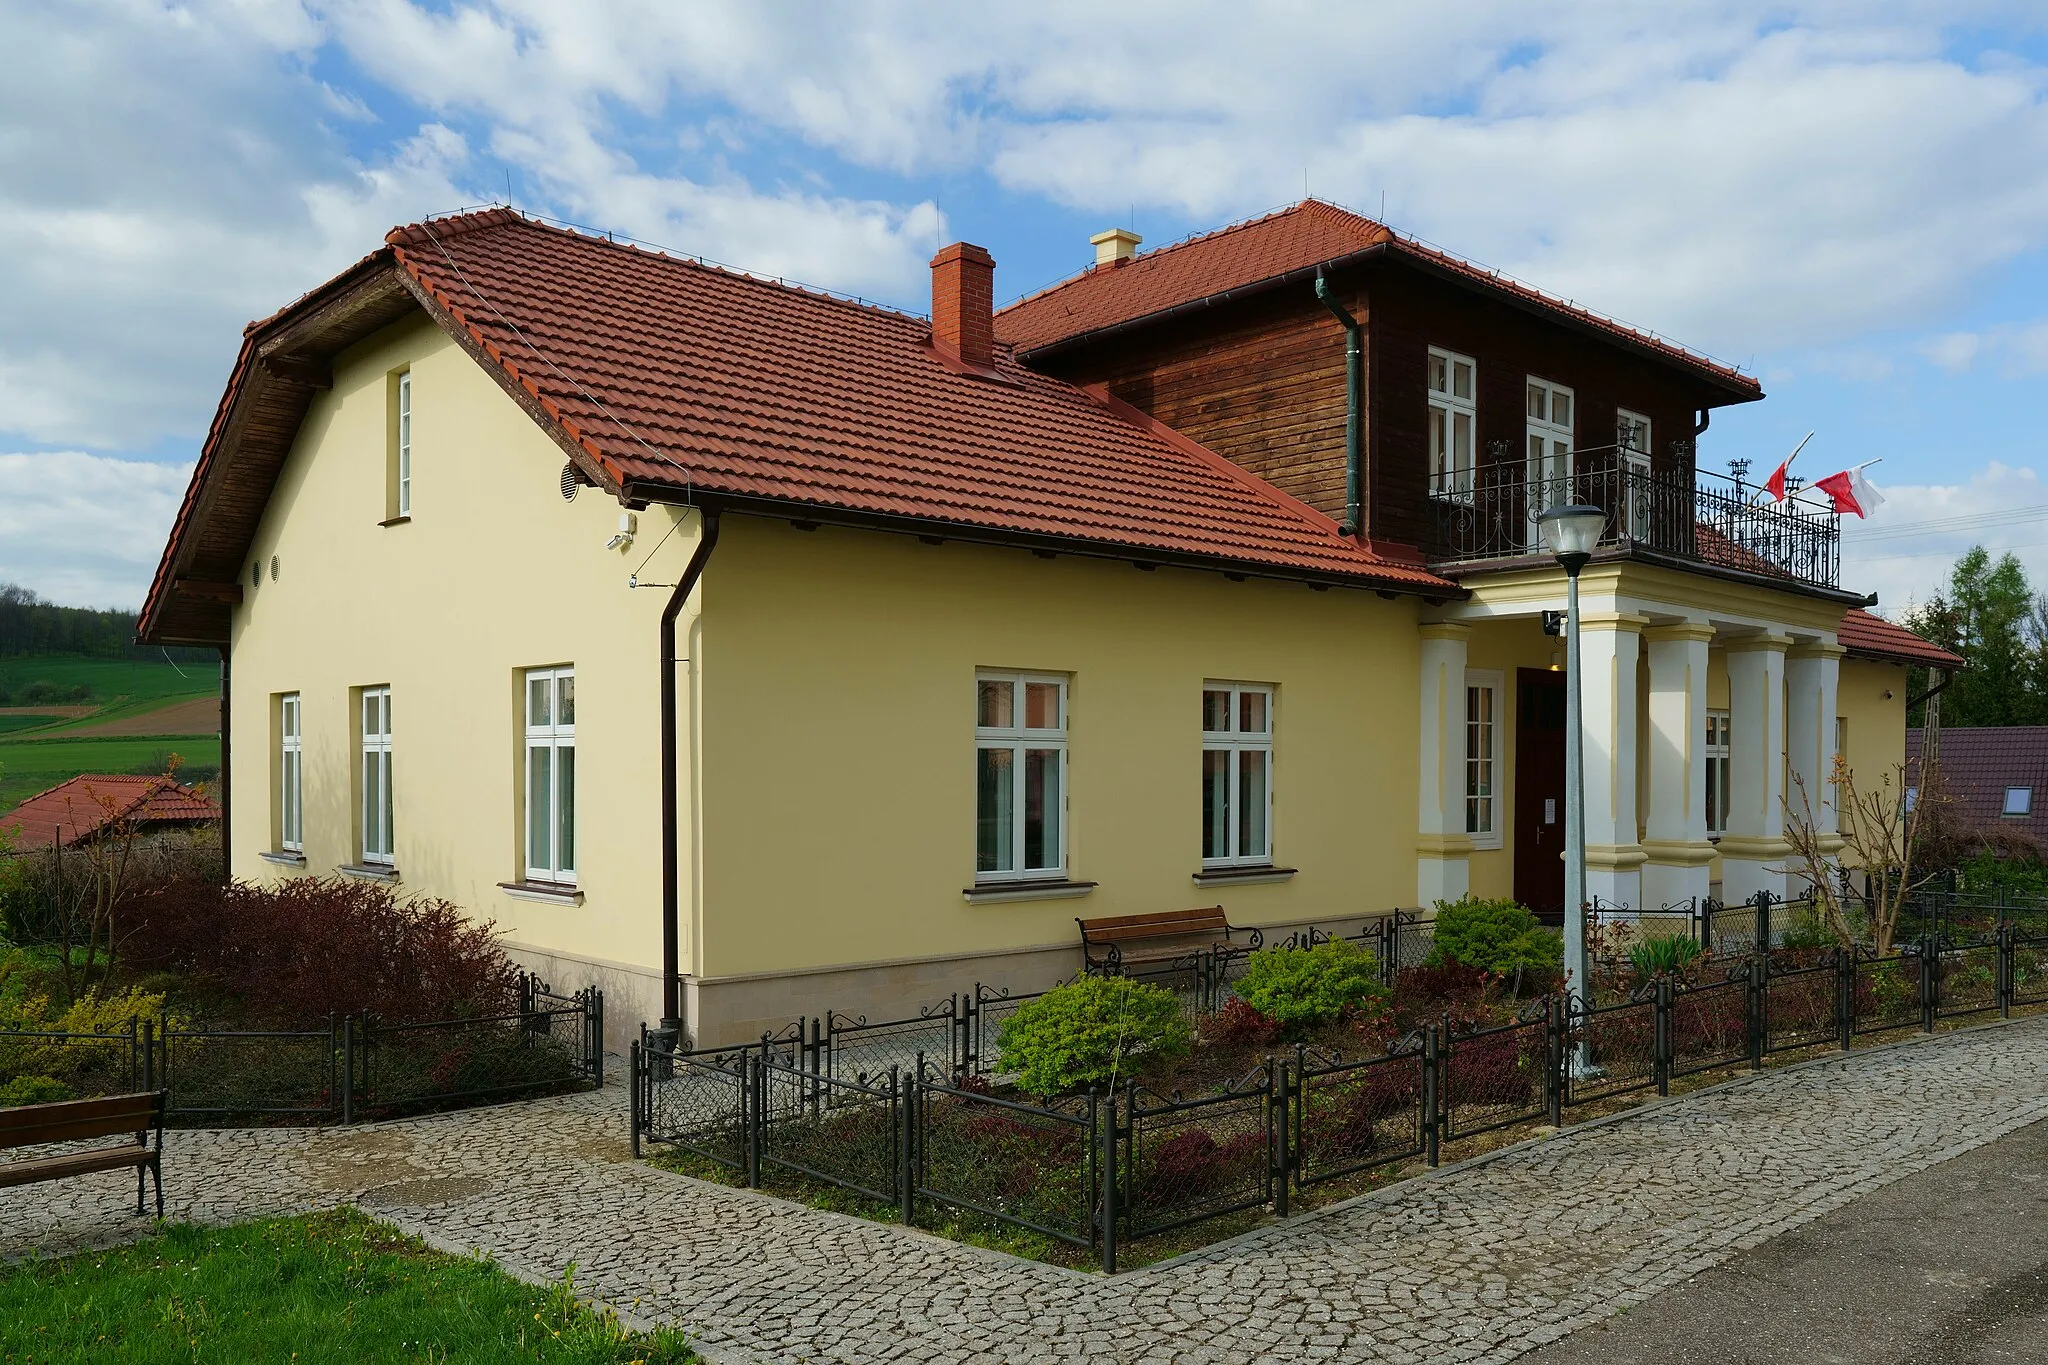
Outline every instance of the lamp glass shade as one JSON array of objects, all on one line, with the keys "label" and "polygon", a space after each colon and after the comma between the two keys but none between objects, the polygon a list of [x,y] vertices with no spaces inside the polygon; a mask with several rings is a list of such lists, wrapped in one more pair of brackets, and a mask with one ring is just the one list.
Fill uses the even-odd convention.
[{"label": "lamp glass shade", "polygon": [[1585,505],[1569,505],[1551,508],[1541,513],[1538,520],[1545,547],[1555,556],[1589,556],[1594,549],[1606,524],[1606,514],[1600,507]]}]

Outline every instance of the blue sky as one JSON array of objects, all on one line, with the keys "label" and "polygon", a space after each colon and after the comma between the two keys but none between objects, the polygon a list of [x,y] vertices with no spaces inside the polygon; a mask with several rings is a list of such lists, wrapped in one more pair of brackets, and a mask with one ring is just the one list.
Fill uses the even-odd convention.
[{"label": "blue sky", "polygon": [[2048,471],[2034,409],[2048,363],[2048,36],[2038,4],[1470,2],[1460,7],[1101,3],[1003,7],[745,4],[228,0],[0,3],[8,51],[36,53],[0,86],[0,577],[81,605],[138,602],[242,328],[376,246],[389,225],[508,194],[523,207],[923,312],[930,252],[954,238],[990,247],[1002,298],[1045,285],[1086,264],[1091,232],[1130,223],[1154,246],[1298,199],[1303,186],[1445,247],[1748,368],[1765,382],[1766,402],[1718,416],[1701,449],[1709,468],[1741,455],[1766,470],[1809,430],[1808,477],[1869,459],[1891,503],[1848,537],[1849,579],[1896,609],[1932,590],[1952,556],[1974,539],[2013,547],[2048,584]]}]

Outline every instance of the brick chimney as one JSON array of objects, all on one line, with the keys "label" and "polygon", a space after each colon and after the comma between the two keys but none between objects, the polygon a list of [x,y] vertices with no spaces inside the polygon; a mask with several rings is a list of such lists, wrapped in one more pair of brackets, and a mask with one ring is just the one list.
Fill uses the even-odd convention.
[{"label": "brick chimney", "polygon": [[1093,235],[1089,240],[1096,250],[1096,267],[1119,266],[1134,258],[1143,239],[1139,234],[1128,229],[1116,228]]},{"label": "brick chimney", "polygon": [[956,243],[942,248],[932,260],[932,326],[934,343],[969,366],[985,369],[994,367],[993,309],[993,282],[994,260],[986,248],[966,243]]}]

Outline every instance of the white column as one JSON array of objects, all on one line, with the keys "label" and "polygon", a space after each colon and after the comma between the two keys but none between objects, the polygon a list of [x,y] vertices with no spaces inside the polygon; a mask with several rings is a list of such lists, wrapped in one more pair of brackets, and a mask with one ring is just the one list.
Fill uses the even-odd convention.
[{"label": "white column", "polygon": [[1839,662],[1846,650],[1836,643],[1799,643],[1788,649],[1786,659],[1787,819],[1811,818],[1825,853],[1836,854],[1840,847],[1837,793],[1832,781],[1836,754],[1836,726]]},{"label": "white column", "polygon": [[1637,755],[1637,686],[1640,634],[1646,619],[1638,615],[1594,612],[1581,615],[1581,644],[1587,894],[1605,907],[1638,911],[1642,903],[1640,870],[1646,856],[1639,842],[1636,803]]},{"label": "white column", "polygon": [[1465,675],[1470,627],[1457,623],[1423,624],[1421,637],[1417,870],[1418,904],[1427,906],[1438,900],[1458,900],[1469,890],[1469,856],[1472,845],[1465,826],[1463,797],[1465,777]]},{"label": "white column", "polygon": [[1785,699],[1785,663],[1789,637],[1771,632],[1729,640],[1726,649],[1730,686],[1730,791],[1728,828],[1719,845],[1723,864],[1723,901],[1733,904],[1764,890],[1781,897],[1787,890],[1786,863],[1790,846],[1784,841]]},{"label": "white column", "polygon": [[1650,627],[1644,632],[1649,662],[1649,773],[1644,817],[1646,862],[1642,874],[1643,905],[1651,911],[1707,897],[1714,849],[1707,837],[1705,801],[1705,740],[1709,646],[1715,631],[1709,623],[1691,621]]}]

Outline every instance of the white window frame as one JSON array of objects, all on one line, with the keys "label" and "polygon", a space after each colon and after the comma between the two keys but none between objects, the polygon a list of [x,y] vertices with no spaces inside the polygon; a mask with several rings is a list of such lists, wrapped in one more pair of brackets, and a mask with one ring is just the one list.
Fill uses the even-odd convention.
[{"label": "white window frame", "polygon": [[1651,473],[1654,427],[1650,418],[1634,411],[1617,408],[1616,439],[1624,465],[1633,476],[1628,485],[1627,530],[1631,538],[1645,542],[1650,538],[1652,513],[1652,490],[1649,479]]},{"label": "white window frame", "polygon": [[281,851],[304,855],[303,807],[303,710],[301,694],[294,692],[279,695],[280,750],[279,755],[279,846]]},{"label": "white window frame", "polygon": [[410,491],[412,476],[412,374],[407,369],[397,377],[397,516],[410,517]]},{"label": "white window frame", "polygon": [[[976,745],[975,880],[979,885],[1037,881],[1063,881],[1068,877],[1069,847],[1070,766],[1068,757],[1069,713],[1069,680],[1066,675],[977,669],[975,692]],[[1010,750],[1011,816],[1010,846],[1011,867],[980,868],[979,755],[985,750]],[[1028,820],[1027,789],[1027,751],[1049,751],[1057,754],[1059,797],[1052,830],[1057,840],[1056,857],[1049,866],[1024,867]],[[979,724],[982,684],[1007,683],[1013,686],[1011,726],[986,726]],[[1026,727],[1026,688],[1032,684],[1056,686],[1058,725],[1053,728]]]},{"label": "white window frame", "polygon": [[[1225,827],[1228,851],[1218,856],[1202,856],[1204,870],[1254,866],[1271,866],[1274,861],[1275,764],[1274,753],[1276,688],[1269,684],[1253,684],[1211,680],[1203,683],[1204,726],[1201,744],[1205,763],[1210,752],[1228,753]],[[1238,758],[1243,753],[1263,754],[1265,779],[1263,823],[1264,848],[1254,849],[1243,848],[1241,812],[1243,763]],[[1263,697],[1264,731],[1250,731],[1242,728],[1242,698],[1248,695]],[[1226,693],[1226,730],[1208,729],[1206,711],[1209,693]],[[1203,836],[1207,834],[1205,813]]]},{"label": "white window frame", "polygon": [[[521,839],[526,877],[527,881],[567,886],[577,885],[577,854],[574,754],[576,745],[574,715],[575,668],[571,665],[525,670],[521,698],[524,733],[521,776],[523,794]],[[548,754],[546,849],[537,848],[533,821],[534,791],[534,755],[542,750]],[[533,696],[536,682],[544,686],[548,702],[547,715],[537,720]],[[572,755],[568,777],[564,779],[562,757],[565,750]],[[565,787],[568,794],[566,832],[562,813]],[[565,867],[562,847],[565,833],[569,851]]]},{"label": "white window frame", "polygon": [[395,821],[393,813],[391,690],[387,684],[359,690],[358,718],[361,788],[361,803],[359,811],[359,835],[362,863],[367,866],[395,867]]},{"label": "white window frame", "polygon": [[[1525,480],[1529,546],[1538,551],[1543,545],[1537,519],[1544,510],[1576,501],[1574,487],[1577,403],[1574,389],[1531,375],[1525,377]],[[1560,396],[1565,400],[1569,420],[1559,423],[1554,416]],[[1541,407],[1540,414],[1531,409]]]},{"label": "white window frame", "polygon": [[2001,817],[2027,817],[2032,815],[2032,800],[2033,790],[2031,786],[2009,786],[2004,789]]},{"label": "white window frame", "polygon": [[[1462,502],[1472,501],[1476,477],[1478,438],[1476,402],[1477,386],[1477,362],[1474,358],[1433,346],[1428,348],[1426,383],[1428,398],[1428,437],[1430,468],[1430,496]],[[1467,440],[1461,463],[1456,437],[1460,417],[1464,419]],[[1457,370],[1462,366],[1467,370],[1467,393],[1457,394]]]},{"label": "white window frame", "polygon": [[[1710,708],[1707,712],[1707,732],[1704,749],[1706,790],[1702,793],[1707,817],[1707,835],[1716,839],[1727,832],[1729,798],[1731,794],[1730,777],[1731,730],[1729,710]],[[1718,799],[1707,800],[1708,793]]]},{"label": "white window frame", "polygon": [[[1504,674],[1500,670],[1465,670],[1465,709],[1462,716],[1466,739],[1465,771],[1462,790],[1465,809],[1465,829],[1475,850],[1496,850],[1504,847],[1503,811],[1501,780],[1503,770]],[[1490,719],[1482,723],[1473,719],[1473,693],[1484,692],[1490,697]],[[1486,742],[1485,753],[1474,754],[1473,739],[1483,723]],[[1475,789],[1482,774],[1488,779],[1488,793],[1480,796]],[[1481,830],[1481,823],[1491,826]]]}]

